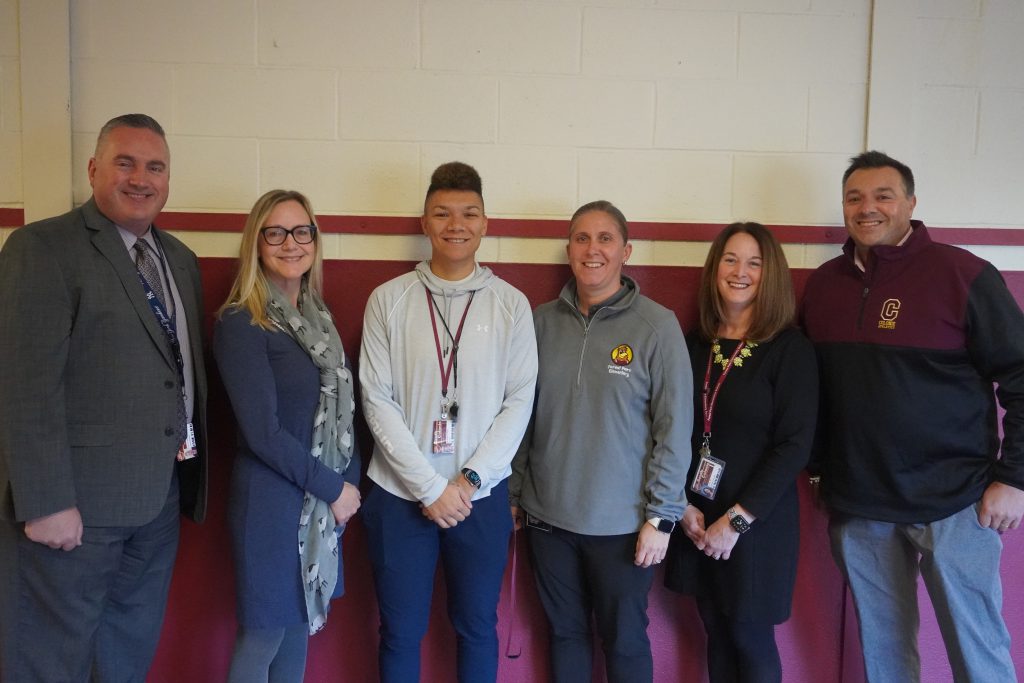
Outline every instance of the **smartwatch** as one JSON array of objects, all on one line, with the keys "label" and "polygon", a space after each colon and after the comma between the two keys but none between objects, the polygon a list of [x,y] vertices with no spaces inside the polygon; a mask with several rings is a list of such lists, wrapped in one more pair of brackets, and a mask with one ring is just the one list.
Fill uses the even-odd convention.
[{"label": "smartwatch", "polygon": [[728,519],[731,526],[737,533],[742,534],[750,530],[750,523],[739,513],[734,508],[730,508],[727,512]]},{"label": "smartwatch", "polygon": [[654,517],[647,520],[647,523],[651,524],[657,530],[664,533],[671,533],[675,527],[675,522],[658,517]]},{"label": "smartwatch", "polygon": [[464,468],[460,471],[467,481],[476,489],[480,489],[482,485],[481,479],[477,472],[468,468]]}]

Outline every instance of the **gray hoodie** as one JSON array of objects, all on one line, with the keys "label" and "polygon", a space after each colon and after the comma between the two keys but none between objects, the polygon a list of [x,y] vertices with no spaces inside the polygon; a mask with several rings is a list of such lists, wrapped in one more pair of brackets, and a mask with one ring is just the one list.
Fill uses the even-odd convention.
[{"label": "gray hoodie", "polygon": [[[399,497],[429,505],[439,497],[447,484],[466,466],[479,474],[483,483],[474,500],[489,495],[491,488],[510,474],[510,464],[525,431],[532,408],[537,371],[536,342],[529,303],[522,293],[493,274],[489,268],[478,265],[471,276],[455,283],[435,277],[425,260],[415,270],[381,285],[370,295],[365,312],[359,373],[365,417],[376,441],[367,476],[384,489]],[[454,336],[472,293],[475,292],[463,326],[456,365],[449,383],[448,398],[458,401],[454,454],[432,454],[433,423],[441,417],[442,382],[427,292],[431,292],[438,308],[434,315],[445,367],[453,350],[442,317]]]}]

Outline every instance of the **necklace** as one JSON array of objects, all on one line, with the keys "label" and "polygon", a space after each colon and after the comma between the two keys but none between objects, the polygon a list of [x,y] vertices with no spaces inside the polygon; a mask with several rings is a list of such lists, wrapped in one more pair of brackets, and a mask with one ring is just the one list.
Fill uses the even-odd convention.
[{"label": "necklace", "polygon": [[741,341],[738,353],[734,353],[732,357],[724,357],[721,352],[720,340],[716,338],[711,341],[711,351],[713,355],[713,362],[721,365],[724,371],[732,364],[738,367],[742,367],[744,360],[752,356],[752,350],[758,346],[758,343],[746,341]]}]

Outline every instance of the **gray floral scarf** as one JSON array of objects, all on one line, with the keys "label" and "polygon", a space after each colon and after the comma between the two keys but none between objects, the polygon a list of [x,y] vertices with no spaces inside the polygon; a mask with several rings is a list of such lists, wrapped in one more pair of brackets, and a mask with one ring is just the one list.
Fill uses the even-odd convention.
[{"label": "gray floral scarf", "polygon": [[[320,395],[313,426],[311,455],[338,473],[345,472],[351,459],[353,447],[352,421],[355,405],[351,373],[345,366],[344,350],[331,316],[323,302],[309,290],[304,279],[299,297],[299,309],[295,308],[273,283],[268,282],[270,299],[267,306],[268,317],[277,327],[290,336],[307,351],[320,372]],[[323,501],[306,492],[298,525],[298,546],[309,629],[311,636],[325,626],[331,597],[337,584],[339,564],[339,536],[341,529],[337,529],[329,501]]]}]

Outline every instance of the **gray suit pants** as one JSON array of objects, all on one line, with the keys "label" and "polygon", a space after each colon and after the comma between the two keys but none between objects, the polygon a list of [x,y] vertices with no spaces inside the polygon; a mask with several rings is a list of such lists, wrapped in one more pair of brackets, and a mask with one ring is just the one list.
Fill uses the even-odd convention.
[{"label": "gray suit pants", "polygon": [[0,663],[3,681],[34,682],[144,682],[158,643],[178,544],[179,528],[178,479],[174,475],[164,507],[155,519],[140,527],[85,527],[81,546],[69,552],[51,549],[27,539],[21,523],[0,522],[0,637],[2,644]]}]

